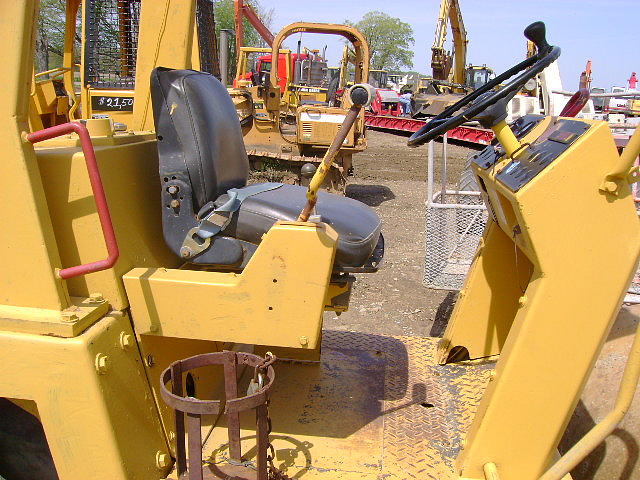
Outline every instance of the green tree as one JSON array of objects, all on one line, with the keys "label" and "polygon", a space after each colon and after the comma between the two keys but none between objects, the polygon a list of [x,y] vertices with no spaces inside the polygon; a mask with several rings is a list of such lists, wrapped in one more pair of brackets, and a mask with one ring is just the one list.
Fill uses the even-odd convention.
[{"label": "green tree", "polygon": [[[62,61],[65,30],[65,14],[66,0],[41,0],[38,21],[38,29],[36,37],[36,71],[44,71],[61,65]],[[76,40],[78,47],[81,38],[77,35]]]},{"label": "green tree", "polygon": [[399,19],[379,11],[367,12],[358,23],[344,22],[357,28],[365,37],[369,45],[371,56],[370,64],[372,69],[387,70],[400,70],[404,67],[412,68],[413,64],[413,52],[411,48],[415,41],[412,27]]}]

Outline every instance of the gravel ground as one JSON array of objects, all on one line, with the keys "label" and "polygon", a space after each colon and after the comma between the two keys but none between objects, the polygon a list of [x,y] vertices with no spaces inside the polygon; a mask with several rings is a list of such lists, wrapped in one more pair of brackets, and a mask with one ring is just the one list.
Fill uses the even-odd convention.
[{"label": "gravel ground", "polygon": [[[452,292],[427,289],[423,284],[427,147],[409,148],[406,144],[406,137],[375,131],[368,131],[368,149],[354,157],[354,174],[347,187],[346,194],[371,206],[382,219],[385,239],[385,259],[378,273],[357,275],[349,310],[340,316],[328,312],[325,317],[325,328],[353,330],[392,335],[439,335],[455,296]],[[473,150],[455,145],[449,145],[448,156],[461,166]],[[436,148],[436,162],[440,154],[440,148]]]}]

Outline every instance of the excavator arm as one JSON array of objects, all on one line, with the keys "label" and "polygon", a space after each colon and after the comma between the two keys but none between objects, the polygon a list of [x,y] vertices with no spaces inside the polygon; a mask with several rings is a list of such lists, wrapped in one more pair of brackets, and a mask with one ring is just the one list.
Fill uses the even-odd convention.
[{"label": "excavator arm", "polygon": [[[441,3],[436,28],[435,39],[432,48],[432,59],[431,64],[433,72],[433,78],[437,80],[444,80],[455,83],[464,84],[465,78],[465,70],[467,46],[468,41],[458,0],[442,0]],[[450,21],[454,44],[454,56],[450,55],[444,48],[447,35],[447,26]],[[451,75],[451,69],[454,65],[453,75]]]},{"label": "excavator arm", "polygon": [[236,39],[236,52],[240,52],[240,48],[244,46],[244,29],[243,20],[245,17],[256,30],[267,44],[270,48],[273,44],[274,36],[270,30],[266,27],[250,4],[245,4],[243,0],[234,0]]}]

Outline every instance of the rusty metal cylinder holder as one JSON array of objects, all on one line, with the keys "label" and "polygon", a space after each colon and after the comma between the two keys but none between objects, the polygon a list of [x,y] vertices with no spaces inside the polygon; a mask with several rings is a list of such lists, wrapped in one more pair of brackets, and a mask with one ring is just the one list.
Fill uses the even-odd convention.
[{"label": "rusty metal cylinder holder", "polygon": [[[269,476],[269,463],[272,459],[268,458],[270,423],[268,415],[268,403],[275,374],[272,365],[276,356],[268,355],[265,359],[253,354],[229,351],[198,355],[173,362],[161,374],[161,395],[165,403],[175,410],[176,456],[177,473],[180,480],[206,480],[219,478],[245,480],[267,480]],[[201,433],[202,415],[217,415],[224,414],[227,418],[230,461],[228,465],[213,465],[203,471]],[[203,400],[185,395],[183,385],[183,375],[194,369],[221,364],[224,369],[224,381],[226,401],[216,400]],[[256,468],[243,464],[240,437],[240,412],[251,410],[256,411],[256,435],[257,441]],[[254,381],[258,382],[254,392],[244,396],[238,397],[238,366],[246,366],[254,370]],[[171,382],[171,391],[166,385]],[[188,447],[184,444],[188,436]]]}]

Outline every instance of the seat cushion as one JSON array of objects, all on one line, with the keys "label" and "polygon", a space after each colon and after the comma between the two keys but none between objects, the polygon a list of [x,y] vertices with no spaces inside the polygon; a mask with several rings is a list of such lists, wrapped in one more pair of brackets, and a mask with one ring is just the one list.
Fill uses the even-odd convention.
[{"label": "seat cushion", "polygon": [[[370,207],[356,200],[320,191],[316,208],[317,214],[321,216],[322,221],[332,226],[339,235],[335,264],[339,267],[361,267],[372,254],[380,236],[381,222],[378,216]],[[260,242],[263,234],[278,220],[295,221],[306,202],[306,187],[286,184],[279,188],[254,195],[245,199],[236,215],[224,231],[225,235],[256,244]],[[216,206],[222,205],[228,198],[226,194],[215,201]]]}]

